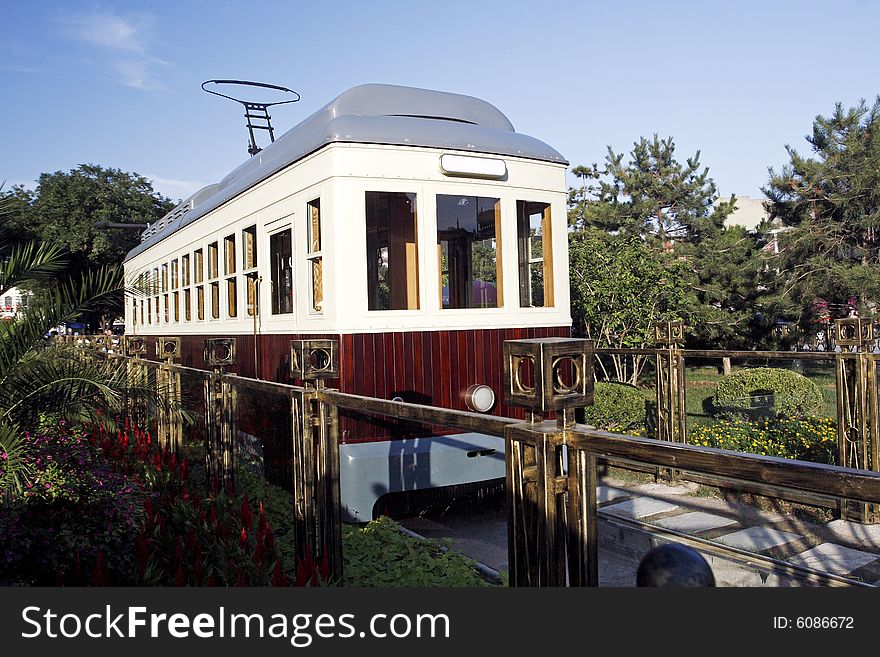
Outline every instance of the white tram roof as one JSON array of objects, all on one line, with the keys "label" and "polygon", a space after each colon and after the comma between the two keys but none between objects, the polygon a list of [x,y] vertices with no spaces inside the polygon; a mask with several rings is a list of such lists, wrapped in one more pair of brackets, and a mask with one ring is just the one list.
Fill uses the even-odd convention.
[{"label": "white tram roof", "polygon": [[206,186],[182,202],[142,234],[142,242],[127,254],[126,260],[131,259],[183,227],[193,222],[266,178],[331,143],[357,143],[413,146],[505,155],[567,165],[568,161],[557,151],[538,139],[516,132],[505,115],[488,102],[466,95],[385,84],[366,84],[351,88],[298,124],[235,169],[218,183]]}]

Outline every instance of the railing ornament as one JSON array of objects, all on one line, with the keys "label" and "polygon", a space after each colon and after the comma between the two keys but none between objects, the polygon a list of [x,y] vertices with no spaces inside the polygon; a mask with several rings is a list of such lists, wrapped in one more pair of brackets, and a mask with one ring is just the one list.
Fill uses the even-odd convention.
[{"label": "railing ornament", "polygon": [[290,344],[290,364],[293,378],[302,381],[312,381],[316,382],[339,377],[339,365],[338,342],[333,339],[311,339],[307,340],[292,340]]}]

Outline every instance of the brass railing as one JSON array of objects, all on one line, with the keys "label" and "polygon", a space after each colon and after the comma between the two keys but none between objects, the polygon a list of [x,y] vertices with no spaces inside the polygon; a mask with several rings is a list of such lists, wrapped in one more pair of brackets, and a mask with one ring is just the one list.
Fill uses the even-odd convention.
[{"label": "brass railing", "polygon": [[[838,465],[880,472],[880,418],[877,363],[880,355],[873,352],[877,336],[874,319],[852,318],[835,321],[835,351],[748,351],[683,349],[684,328],[681,322],[666,322],[655,325],[656,348],[628,349],[600,348],[593,351],[596,359],[607,356],[642,357],[655,360],[655,381],[653,411],[650,418],[654,428],[652,437],[677,443],[687,443],[687,379],[686,366],[688,359],[706,361],[727,359],[771,362],[798,361],[816,363],[826,363],[834,369],[835,382]],[[838,508],[842,517],[865,523],[880,522],[880,506],[863,504],[845,499],[832,499],[830,492],[820,494],[788,492],[755,482],[738,482],[742,487],[756,493],[788,497],[794,501],[820,505],[832,505]],[[698,475],[689,478],[699,483],[719,483],[720,475],[710,479]],[[664,473],[674,479],[680,474],[673,471]]]},{"label": "brass railing", "polygon": [[[338,441],[338,415],[341,410],[370,414],[504,437],[506,444],[506,483],[508,506],[508,544],[511,586],[598,586],[597,462],[604,460],[629,461],[677,472],[696,474],[793,494],[850,500],[865,505],[880,505],[880,473],[846,467],[810,463],[688,445],[671,430],[661,439],[640,438],[605,432],[574,423],[574,409],[592,402],[592,365],[595,354],[590,341],[555,338],[506,342],[504,351],[505,399],[528,410],[525,421],[348,394],[324,387],[324,380],[338,377],[338,356],[334,340],[294,341],[291,346],[292,374],[302,387],[240,377],[225,371],[235,363],[235,338],[206,340],[206,361],[214,367],[213,373],[173,364],[175,349],[158,344],[156,354],[167,356],[164,364],[143,360],[144,338],[129,337],[120,347],[80,339],[78,343],[88,351],[126,360],[126,366],[136,372],[155,369],[171,377],[194,376],[204,379],[204,420],[207,470],[229,482],[234,481],[236,392],[248,389],[289,397],[293,467],[289,488],[294,492],[297,553],[320,560],[326,554],[331,576],[342,577]],[[166,387],[168,419],[158,410],[160,439],[172,449],[178,447],[173,409],[181,404],[179,380]],[[864,407],[873,399],[865,386],[856,390],[868,400],[860,407],[870,423],[873,411]],[[860,358],[846,355],[837,360],[848,368]],[[677,397],[667,389],[668,410],[674,409]],[[683,366],[674,364],[667,371],[683,374]],[[677,422],[674,412],[663,416],[666,422]],[[543,420],[551,412],[556,420]]]}]

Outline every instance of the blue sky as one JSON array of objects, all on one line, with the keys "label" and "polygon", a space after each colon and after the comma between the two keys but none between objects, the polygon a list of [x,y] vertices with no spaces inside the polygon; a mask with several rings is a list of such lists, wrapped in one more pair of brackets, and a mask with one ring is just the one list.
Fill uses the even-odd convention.
[{"label": "blue sky", "polygon": [[804,150],[814,116],[831,112],[838,101],[848,106],[880,94],[880,3],[867,0],[756,2],[559,2],[481,1],[407,2],[217,2],[177,0],[84,2],[5,0],[0,33],[0,78],[2,82],[0,180],[32,187],[39,174],[93,163],[134,171],[153,179],[156,189],[174,198],[184,197],[202,185],[215,182],[247,158],[245,129],[239,105],[202,93],[199,83],[215,77],[267,81],[299,91],[302,101],[272,111],[277,132],[284,132],[347,88],[369,82],[400,84],[475,95],[497,105],[520,131],[550,143],[575,165],[603,161],[607,145],[626,152],[641,135],[673,136],[681,161],[698,149],[722,195],[759,196],[770,165],[779,168],[786,160],[785,143]]}]

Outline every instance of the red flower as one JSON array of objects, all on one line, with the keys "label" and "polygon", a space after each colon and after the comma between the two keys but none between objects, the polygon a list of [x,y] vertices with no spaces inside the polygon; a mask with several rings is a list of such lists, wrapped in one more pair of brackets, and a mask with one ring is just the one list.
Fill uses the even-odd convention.
[{"label": "red flower", "polygon": [[288,585],[287,579],[282,570],[281,560],[276,561],[274,570],[272,578],[272,587],[284,587]]},{"label": "red flower", "polygon": [[149,542],[144,533],[142,531],[135,540],[135,546],[140,575],[143,576],[145,572],[148,559],[148,552]]},{"label": "red flower", "polygon": [[175,578],[175,586],[179,587],[183,587],[185,584],[185,575],[184,570],[182,562],[178,567]]},{"label": "red flower", "polygon": [[194,575],[195,584],[198,585],[202,583],[203,575],[203,571],[201,555],[199,555],[197,559],[194,560],[193,577]]},{"label": "red flower", "polygon": [[245,496],[242,503],[241,508],[241,519],[245,528],[250,529],[252,528],[253,518],[251,509],[249,504],[249,500],[247,496]]},{"label": "red flower", "polygon": [[269,524],[264,512],[263,504],[264,503],[260,502],[259,510],[258,531],[263,534],[269,528]]},{"label": "red flower", "polygon": [[189,552],[193,552],[196,546],[197,540],[196,534],[194,528],[190,527],[187,531],[186,538],[186,547]]},{"label": "red flower", "polygon": [[93,586],[98,587],[107,586],[107,575],[105,559],[102,551],[98,551],[96,558],[96,562],[93,571]]}]

